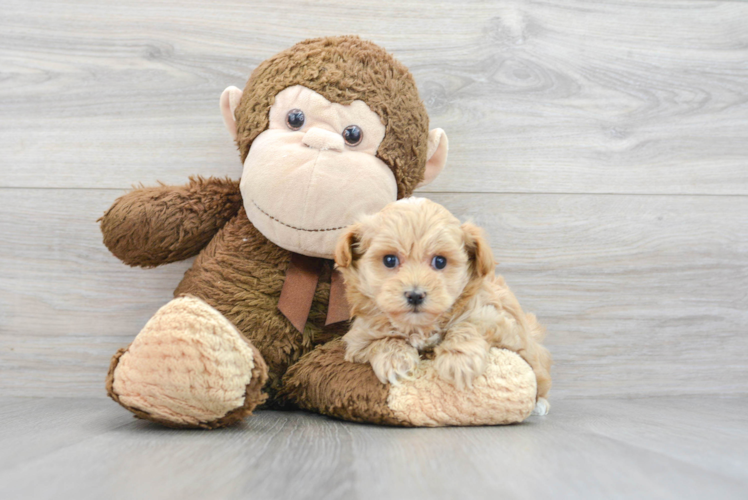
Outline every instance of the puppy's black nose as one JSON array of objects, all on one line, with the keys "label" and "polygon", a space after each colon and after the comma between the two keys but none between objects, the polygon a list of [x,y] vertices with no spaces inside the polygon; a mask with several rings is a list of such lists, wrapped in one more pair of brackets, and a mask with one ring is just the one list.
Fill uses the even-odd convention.
[{"label": "puppy's black nose", "polygon": [[405,292],[405,296],[409,305],[417,306],[423,303],[425,296],[424,292],[411,291]]}]

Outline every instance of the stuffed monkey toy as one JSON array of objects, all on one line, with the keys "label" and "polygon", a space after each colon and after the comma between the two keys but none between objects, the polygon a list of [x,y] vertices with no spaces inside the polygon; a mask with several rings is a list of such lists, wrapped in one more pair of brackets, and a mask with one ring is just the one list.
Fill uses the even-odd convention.
[{"label": "stuffed monkey toy", "polygon": [[481,425],[519,422],[529,415],[535,404],[536,382],[531,368],[515,353],[494,348],[486,374],[464,392],[438,379],[429,360],[423,360],[414,378],[397,385],[382,385],[368,365],[345,362],[341,337],[350,323],[342,280],[331,261],[339,233],[361,215],[373,213],[435,179],[446,163],[447,137],[441,129],[428,130],[429,120],[410,71],[380,47],[352,35],[306,40],[258,65],[243,91],[231,86],[221,95],[220,106],[227,128],[236,141],[244,167],[241,180],[196,177],[183,187],[162,186],[136,189],[116,200],[100,221],[106,247],[117,257],[130,266],[152,267],[197,256],[174,293],[175,298],[157,311],[130,345],[115,353],[105,382],[109,396],[138,417],[176,428],[217,428],[241,421],[260,405],[266,408],[297,407],[348,420],[406,426]]}]

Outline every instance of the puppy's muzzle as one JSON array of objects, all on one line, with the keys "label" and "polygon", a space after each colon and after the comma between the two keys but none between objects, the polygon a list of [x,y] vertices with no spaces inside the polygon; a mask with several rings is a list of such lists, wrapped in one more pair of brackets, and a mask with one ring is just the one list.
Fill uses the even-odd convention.
[{"label": "puppy's muzzle", "polygon": [[418,308],[424,301],[427,293],[415,289],[410,291],[406,291],[404,294],[409,305],[414,308]]}]

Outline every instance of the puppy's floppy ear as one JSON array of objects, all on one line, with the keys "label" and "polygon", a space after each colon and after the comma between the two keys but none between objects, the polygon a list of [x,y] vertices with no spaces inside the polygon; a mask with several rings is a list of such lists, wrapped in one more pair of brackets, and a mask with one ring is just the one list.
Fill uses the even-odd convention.
[{"label": "puppy's floppy ear", "polygon": [[360,244],[362,227],[361,223],[355,223],[344,230],[336,245],[334,256],[335,262],[339,268],[348,268],[358,256],[358,255],[354,247]]},{"label": "puppy's floppy ear", "polygon": [[472,267],[477,276],[482,278],[494,271],[496,264],[492,251],[484,232],[481,228],[470,223],[463,223],[462,228],[465,247],[471,261]]}]

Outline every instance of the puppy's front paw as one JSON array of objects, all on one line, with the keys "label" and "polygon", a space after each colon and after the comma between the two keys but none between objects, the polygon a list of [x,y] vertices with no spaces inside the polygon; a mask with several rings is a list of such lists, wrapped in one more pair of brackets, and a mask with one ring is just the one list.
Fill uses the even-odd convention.
[{"label": "puppy's front paw", "polygon": [[403,342],[391,342],[377,350],[371,356],[370,363],[374,372],[380,381],[385,384],[387,383],[396,384],[402,379],[412,378],[415,369],[420,359],[418,352],[415,348]]},{"label": "puppy's front paw", "polygon": [[443,379],[451,383],[461,390],[467,388],[471,388],[475,378],[483,374],[486,367],[486,352],[483,350],[461,350],[445,348],[437,349],[434,367],[439,376]]},{"label": "puppy's front paw", "polygon": [[547,415],[550,409],[550,405],[547,399],[543,397],[539,397],[536,402],[535,407],[532,412],[532,415],[543,416]]}]

